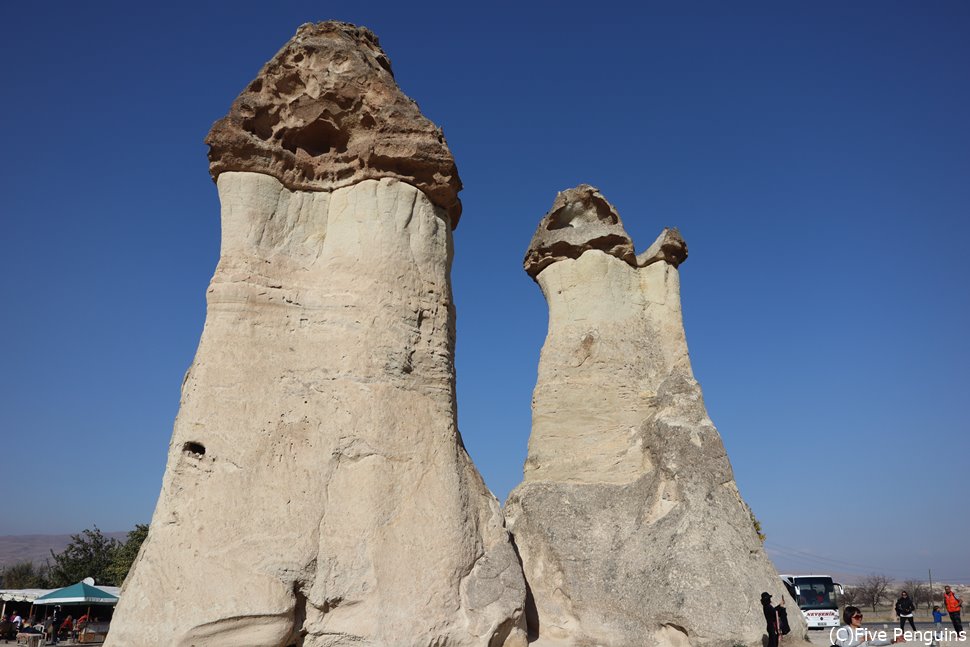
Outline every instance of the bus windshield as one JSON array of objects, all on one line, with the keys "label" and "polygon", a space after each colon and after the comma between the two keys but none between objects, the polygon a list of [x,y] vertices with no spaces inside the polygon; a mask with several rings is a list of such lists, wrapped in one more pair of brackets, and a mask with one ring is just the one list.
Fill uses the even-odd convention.
[{"label": "bus windshield", "polygon": [[837,603],[831,578],[800,578],[795,578],[794,584],[798,587],[797,604],[802,609],[837,609]]}]

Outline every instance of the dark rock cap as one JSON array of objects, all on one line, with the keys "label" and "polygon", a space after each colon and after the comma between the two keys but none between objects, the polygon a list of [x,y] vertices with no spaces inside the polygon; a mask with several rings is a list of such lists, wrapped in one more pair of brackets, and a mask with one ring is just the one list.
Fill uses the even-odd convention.
[{"label": "dark rock cap", "polygon": [[265,66],[233,103],[227,116],[215,123],[206,138],[212,179],[227,171],[252,171],[274,176],[292,190],[332,190],[368,179],[397,178],[422,190],[433,203],[447,211],[453,228],[457,223],[462,209],[458,194],[462,187],[455,163],[441,130],[421,114],[417,104],[406,96],[395,83],[389,59],[370,30],[338,21],[302,24],[294,36]]},{"label": "dark rock cap", "polygon": [[674,267],[678,267],[688,257],[688,250],[687,245],[677,228],[665,228],[648,249],[636,257],[636,263],[638,267],[643,267],[659,261],[666,262]]},{"label": "dark rock cap", "polygon": [[636,268],[636,259],[632,241],[624,229],[617,211],[595,187],[584,184],[558,193],[550,210],[540,222],[530,244],[523,263],[525,271],[534,279],[548,265],[567,258],[576,259],[588,250],[599,250],[616,257]]}]

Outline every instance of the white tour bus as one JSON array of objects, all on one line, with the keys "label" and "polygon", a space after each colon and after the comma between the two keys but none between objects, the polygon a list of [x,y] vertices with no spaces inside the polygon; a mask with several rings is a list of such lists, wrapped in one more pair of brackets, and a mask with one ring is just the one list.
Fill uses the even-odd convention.
[{"label": "white tour bus", "polygon": [[809,629],[819,629],[840,626],[841,622],[836,594],[845,594],[841,584],[834,582],[830,576],[824,575],[785,575],[780,576],[789,593],[802,611]]}]

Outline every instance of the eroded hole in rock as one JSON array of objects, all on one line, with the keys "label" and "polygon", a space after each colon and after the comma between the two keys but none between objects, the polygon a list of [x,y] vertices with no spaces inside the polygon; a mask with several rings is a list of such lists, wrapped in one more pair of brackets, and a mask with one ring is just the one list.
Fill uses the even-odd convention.
[{"label": "eroded hole in rock", "polygon": [[305,626],[307,615],[307,599],[300,587],[300,583],[294,583],[293,590],[295,601],[293,616],[293,627],[291,633],[290,639],[298,642],[293,643],[294,647],[303,644],[303,638],[307,635],[307,630]]},{"label": "eroded hole in rock", "polygon": [[205,446],[200,443],[193,441],[188,442],[184,443],[182,448],[183,452],[191,454],[196,457],[200,457],[206,454],[206,450]]},{"label": "eroded hole in rock", "polygon": [[273,127],[277,124],[279,120],[278,116],[272,114],[264,108],[257,110],[255,114],[252,118],[243,120],[242,127],[246,130],[254,134],[261,139],[265,141],[270,139],[273,134]]},{"label": "eroded hole in rock", "polygon": [[576,227],[580,225],[579,218],[584,212],[582,209],[577,209],[575,205],[567,205],[554,213],[551,217],[548,224],[548,230],[553,230],[562,229],[568,227]]},{"label": "eroded hole in rock", "polygon": [[337,95],[330,98],[337,106],[346,111],[358,111],[360,108],[360,98],[352,96]]},{"label": "eroded hole in rock", "polygon": [[547,227],[549,231],[569,227],[577,228],[589,223],[601,222],[607,224],[617,224],[617,218],[604,201],[594,198],[580,202],[567,204],[551,215]]},{"label": "eroded hole in rock", "polygon": [[[610,234],[600,237],[592,238],[588,241],[587,246],[593,249],[599,249],[605,251],[616,250],[618,253],[620,249],[629,244],[629,240],[623,236],[616,234]],[[619,254],[614,254],[619,257]]]},{"label": "eroded hole in rock", "polygon": [[298,73],[292,73],[284,76],[276,81],[275,86],[278,93],[282,95],[293,95],[297,89],[302,89],[304,84]]},{"label": "eroded hole in rock", "polygon": [[403,160],[385,155],[372,154],[369,159],[368,164],[371,168],[380,168],[391,174],[406,178],[414,176],[414,170],[407,167],[407,160]]},{"label": "eroded hole in rock", "polygon": [[325,600],[321,610],[323,614],[327,614],[339,606],[343,602],[343,598],[338,596],[339,597],[330,598]]},{"label": "eroded hole in rock", "polygon": [[337,171],[335,176],[338,181],[346,179],[354,175],[356,170],[352,167],[343,167]]},{"label": "eroded hole in rock", "polygon": [[666,623],[661,625],[655,634],[655,643],[667,645],[670,647],[691,647],[691,643],[688,630],[684,627],[673,623]]},{"label": "eroded hole in rock", "polygon": [[346,152],[349,134],[340,130],[335,124],[321,117],[302,128],[288,131],[284,135],[281,143],[283,147],[296,154],[297,149],[302,149],[311,156],[316,156],[334,152],[341,153]]},{"label": "eroded hole in rock", "polygon": [[381,67],[382,68],[393,75],[389,59],[382,52],[376,56],[376,60]]}]

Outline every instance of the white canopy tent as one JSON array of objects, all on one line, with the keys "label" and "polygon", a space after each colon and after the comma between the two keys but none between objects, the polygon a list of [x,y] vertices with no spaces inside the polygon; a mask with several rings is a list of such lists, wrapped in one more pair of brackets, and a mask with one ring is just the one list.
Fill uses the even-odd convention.
[{"label": "white canopy tent", "polygon": [[7,613],[7,606],[8,602],[29,602],[32,606],[35,599],[49,593],[55,589],[0,589],[0,601],[2,601],[2,607],[0,607],[0,617],[6,617]]},{"label": "white canopy tent", "polygon": [[20,602],[33,602],[35,599],[53,591],[55,589],[0,589],[0,600],[7,602],[11,601]]}]

